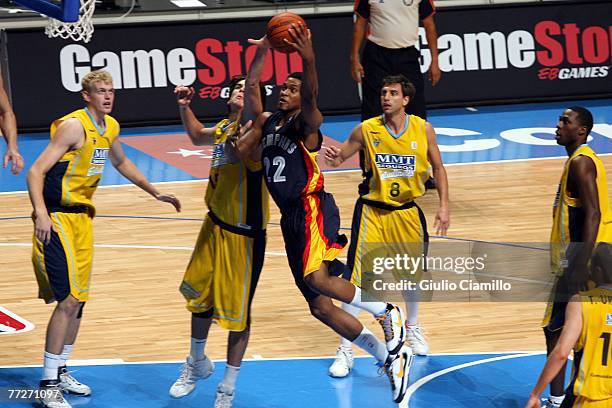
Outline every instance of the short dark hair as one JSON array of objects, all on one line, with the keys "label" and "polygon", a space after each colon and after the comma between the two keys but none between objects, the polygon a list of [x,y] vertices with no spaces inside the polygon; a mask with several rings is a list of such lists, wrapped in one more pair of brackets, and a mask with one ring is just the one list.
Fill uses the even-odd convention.
[{"label": "short dark hair", "polygon": [[612,283],[612,244],[605,242],[600,242],[595,248],[592,255],[591,262],[591,269],[600,268],[603,276],[604,282],[595,282],[598,284],[608,284]]},{"label": "short dark hair", "polygon": [[293,72],[288,75],[288,78],[293,78],[302,81],[302,72]]},{"label": "short dark hair", "polygon": [[[246,82],[246,76],[241,74],[242,75],[236,75],[232,77],[230,81],[229,92],[229,97],[231,97],[231,95],[240,81],[245,80]],[[260,82],[259,87],[260,85],[260,95],[262,106],[262,107],[265,111],[266,96],[266,92],[264,84]],[[229,111],[229,107],[228,105],[228,109]]]},{"label": "short dark hair", "polygon": [[412,83],[407,77],[401,74],[396,75],[389,75],[383,78],[381,89],[386,86],[393,84],[400,84],[401,86],[403,96],[407,96],[411,99],[413,98],[416,92],[415,86]]},{"label": "short dark hair", "polygon": [[593,117],[591,112],[587,109],[583,107],[579,106],[568,107],[569,110],[576,112],[578,121],[580,125],[586,127],[586,136],[588,136],[592,129],[593,125]]}]

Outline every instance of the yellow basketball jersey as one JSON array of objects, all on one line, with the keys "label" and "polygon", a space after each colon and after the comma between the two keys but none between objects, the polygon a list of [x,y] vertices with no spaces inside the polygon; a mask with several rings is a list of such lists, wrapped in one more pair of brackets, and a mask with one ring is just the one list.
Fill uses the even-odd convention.
[{"label": "yellow basketball jersey", "polygon": [[395,135],[386,127],[382,116],[372,118],[362,122],[362,134],[364,145],[364,179],[359,188],[361,197],[368,200],[395,207],[403,205],[423,195],[425,191],[424,184],[428,177],[428,170],[429,166],[427,154],[428,144],[425,126],[425,120],[413,115],[406,115],[406,127],[399,135]]},{"label": "yellow basketball jersey", "polygon": [[582,329],[581,334],[574,348],[574,360],[572,376],[573,380],[572,390],[574,395],[596,401],[612,398],[612,288],[597,288],[590,291],[581,293],[582,319]]},{"label": "yellow basketball jersey", "polygon": [[55,137],[57,129],[62,122],[71,118],[77,118],[81,123],[85,133],[85,139],[83,144],[80,148],[65,153],[57,163],[47,172],[44,182],[43,193],[47,209],[51,212],[65,206],[89,206],[92,216],[95,212],[95,207],[92,202],[92,197],[101,179],[112,143],[119,134],[120,128],[118,122],[109,115],[105,115],[106,129],[101,132],[87,110],[86,108],[74,111],[53,122],[50,131],[51,138]]},{"label": "yellow basketball jersey", "polygon": [[223,119],[216,126],[211,167],[208,186],[206,192],[205,201],[210,211],[225,223],[236,227],[256,230],[265,228],[268,222],[269,214],[269,200],[263,179],[261,162],[233,160],[225,154],[225,143],[228,137],[234,134],[238,129],[238,122],[232,122],[228,119]]},{"label": "yellow basketball jersey", "polygon": [[553,273],[560,274],[567,267],[566,252],[570,242],[581,242],[584,217],[580,200],[569,196],[567,186],[571,161],[577,156],[582,155],[591,158],[596,168],[596,178],[601,216],[596,242],[612,242],[612,212],[610,205],[605,167],[592,149],[586,145],[581,145],[566,162],[553,207],[553,223],[550,240],[551,244],[551,265]]}]

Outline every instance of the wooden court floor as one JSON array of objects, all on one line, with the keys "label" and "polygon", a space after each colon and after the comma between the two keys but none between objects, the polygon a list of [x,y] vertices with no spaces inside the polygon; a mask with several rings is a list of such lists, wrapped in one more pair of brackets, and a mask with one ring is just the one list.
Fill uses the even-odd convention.
[{"label": "wooden court floor", "polygon": [[[189,316],[178,288],[201,222],[176,218],[202,218],[205,213],[203,201],[205,182],[160,184],[160,190],[173,192],[182,200],[184,208],[182,214],[175,215],[169,206],[156,202],[134,186],[99,188],[95,198],[99,216],[95,221],[95,245],[112,245],[96,248],[90,301],[86,307],[79,337],[73,355],[75,359],[121,358],[127,361],[180,360],[189,352]],[[451,237],[502,242],[547,242],[552,218],[552,203],[565,159],[513,162],[451,166],[447,168],[451,191]],[[282,238],[278,224],[279,214],[274,206],[268,236],[268,254],[253,306],[253,322],[251,340],[246,357],[328,356],[334,354],[338,339],[334,333],[310,316],[306,304],[295,287],[285,258]],[[544,303],[524,302],[516,303],[422,303],[420,318],[430,343],[431,352],[487,352],[545,349],[539,324],[544,308]],[[35,329],[25,333],[0,336],[0,365],[41,364],[46,325],[53,307],[36,298],[37,289],[30,261],[31,221],[26,218],[0,221],[0,304],[35,324]],[[341,212],[343,228],[350,226],[359,172],[326,174],[326,190],[334,193]],[[28,217],[31,209],[26,193],[0,195],[0,217]],[[224,358],[226,335],[222,329],[213,327],[206,349],[211,358]],[[419,201],[431,227],[437,208],[437,194],[430,192]],[[383,334],[370,317],[362,314],[361,319],[376,333]],[[607,173],[612,176],[612,156],[604,156]],[[168,217],[168,220],[123,217]],[[166,248],[137,248],[151,246]]]}]

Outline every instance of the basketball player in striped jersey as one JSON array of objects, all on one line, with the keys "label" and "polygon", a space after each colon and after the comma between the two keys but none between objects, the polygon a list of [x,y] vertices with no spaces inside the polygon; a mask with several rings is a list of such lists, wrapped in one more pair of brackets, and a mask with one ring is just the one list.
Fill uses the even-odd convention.
[{"label": "basketball player in striped jersey", "polygon": [[179,200],[171,194],[161,194],[125,155],[118,137],[120,129],[117,121],[109,115],[112,109],[115,95],[111,75],[106,71],[99,70],[88,73],[81,80],[83,98],[87,107],[72,112],[53,122],[51,126],[51,141],[32,166],[27,175],[28,190],[34,210],[33,217],[35,228],[33,243],[32,261],[39,287],[39,296],[47,303],[58,301],[47,328],[41,389],[46,392],[41,393],[43,406],[51,408],[69,408],[70,404],[64,399],[63,392],[79,395],[91,395],[91,388],[77,381],[67,370],[66,364],[77,336],[85,303],[89,300],[89,295],[93,250],[93,237],[92,220],[96,212],[92,197],[101,179],[108,157],[116,169],[126,178],[159,201],[170,203],[179,212],[181,207]]},{"label": "basketball player in striped jersey", "polygon": [[2,75],[0,75],[0,129],[7,145],[7,149],[3,159],[3,167],[7,168],[8,164],[12,161],[11,172],[16,175],[24,168],[24,161],[19,151],[17,143],[17,128],[16,119],[3,83]]},{"label": "basketball player in striped jersey", "polygon": [[[612,211],[610,206],[605,167],[595,153],[586,143],[593,124],[592,112],[582,107],[577,106],[566,109],[560,116],[557,124],[556,139],[558,144],[564,146],[569,157],[565,164],[553,209],[553,223],[550,240],[551,268],[557,279],[549,300],[542,324],[545,335],[548,354],[554,349],[564,324],[567,300],[586,285],[587,263],[596,242],[612,242]],[[564,368],[550,383],[551,396],[544,402],[546,407],[554,408],[560,406],[564,393]]]},{"label": "basketball player in striped jersey", "polygon": [[593,289],[574,295],[571,299],[566,308],[564,325],[555,347],[552,351],[530,396],[525,408],[541,408],[540,396],[545,388],[565,365],[569,354],[573,348],[574,354],[571,380],[560,408],[607,408],[612,407],[612,244],[601,242],[595,248],[591,262],[591,279],[597,286]]},{"label": "basketball player in striped jersey", "polygon": [[[182,121],[193,144],[200,145],[213,143],[213,156],[205,200],[208,210],[190,261],[179,289],[187,301],[187,308],[191,315],[191,344],[190,353],[179,377],[171,387],[169,393],[174,399],[183,397],[194,391],[197,381],[211,376],[214,366],[204,351],[213,318],[221,327],[229,330],[227,345],[227,363],[223,380],[218,384],[214,406],[220,408],[230,408],[234,399],[237,378],[250,335],[250,307],[263,265],[266,239],[266,227],[269,216],[268,196],[262,177],[262,161],[242,160],[226,155],[225,143],[239,130],[241,117],[245,120],[253,118],[263,110],[262,92],[245,94],[245,77],[241,75],[232,78],[229,89],[228,116],[212,127],[204,127],[191,110],[190,105],[195,89],[182,86],[175,88]],[[250,103],[252,111],[244,112],[244,98],[257,98]]]},{"label": "basketball player in striped jersey", "polygon": [[[369,246],[386,244],[389,251],[407,252],[418,258],[425,251],[424,244],[429,239],[424,214],[414,201],[425,193],[425,183],[428,178],[429,162],[432,165],[439,195],[440,207],[435,219],[438,234],[445,235],[450,222],[449,210],[448,181],[437,144],[433,127],[420,117],[406,114],[404,109],[414,95],[414,87],[403,74],[384,77],[380,94],[380,100],[383,110],[382,115],[364,121],[355,127],[341,147],[329,146],[324,153],[328,164],[336,167],[358,152],[363,153],[364,179],[359,188],[360,196],[355,206],[348,259],[348,268],[353,282],[360,287],[362,280],[362,265]],[[410,345],[415,354],[427,354],[428,348],[418,323],[418,292],[408,290],[404,295],[409,314],[406,325]],[[350,372],[353,362],[351,343],[342,338],[336,359],[328,371],[332,377],[344,377]],[[349,313],[357,315],[360,311],[348,305],[342,305]]]},{"label": "basketball player in striped jersey", "polygon": [[[394,402],[402,402],[408,385],[408,375],[413,353],[404,343],[403,313],[400,308],[390,303],[362,301],[360,289],[348,281],[337,277],[346,267],[336,258],[347,243],[346,236],[338,234],[340,225],[339,212],[332,195],[324,191],[324,181],[316,160],[323,139],[319,128],[323,119],[317,105],[318,83],[310,31],[299,25],[293,25],[289,32],[293,41],[289,42],[302,57],[305,72],[290,74],[280,89],[278,109],[275,113],[266,112],[258,116],[255,122],[241,131],[245,135],[236,141],[236,153],[243,157],[263,158],[264,176],[268,190],[281,212],[281,225],[288,261],[297,286],[308,303],[312,315],[338,333],[372,354],[390,378]],[[386,346],[356,319],[332,303],[332,298],[363,308],[379,319],[385,334]],[[264,51],[257,54],[258,63],[253,62],[248,76],[259,82],[266,52],[270,45],[264,36],[261,40],[248,40]]]}]

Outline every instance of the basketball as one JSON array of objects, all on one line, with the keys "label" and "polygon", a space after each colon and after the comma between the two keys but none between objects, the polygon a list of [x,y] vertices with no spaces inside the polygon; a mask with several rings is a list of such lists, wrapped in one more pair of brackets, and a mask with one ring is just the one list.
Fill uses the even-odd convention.
[{"label": "basketball", "polygon": [[292,40],[288,31],[292,24],[297,25],[302,24],[306,30],[307,26],[302,17],[294,13],[288,12],[283,12],[272,17],[267,24],[267,28],[266,35],[273,48],[282,53],[290,53],[296,50],[290,45],[284,42],[285,39],[292,42]]}]

